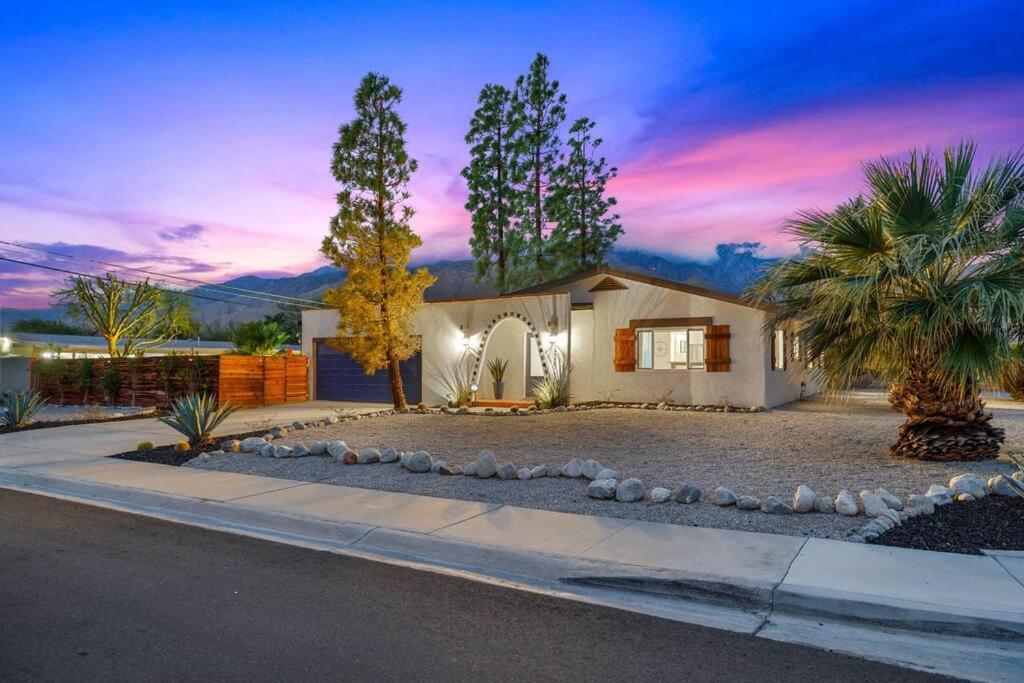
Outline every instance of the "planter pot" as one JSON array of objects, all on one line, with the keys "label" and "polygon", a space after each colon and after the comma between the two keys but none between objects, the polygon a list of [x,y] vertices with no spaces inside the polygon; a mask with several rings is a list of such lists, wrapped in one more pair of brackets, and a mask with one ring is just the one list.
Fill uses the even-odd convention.
[{"label": "planter pot", "polygon": [[497,401],[503,399],[505,384],[502,380],[502,382],[493,382],[493,389],[494,397]]}]

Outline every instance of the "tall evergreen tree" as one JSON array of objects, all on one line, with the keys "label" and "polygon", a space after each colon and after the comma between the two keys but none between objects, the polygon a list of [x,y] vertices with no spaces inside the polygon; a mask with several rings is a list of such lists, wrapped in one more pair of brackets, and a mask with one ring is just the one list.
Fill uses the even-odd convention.
[{"label": "tall evergreen tree", "polygon": [[413,210],[408,204],[407,184],[418,163],[407,154],[405,137],[406,125],[396,110],[403,93],[385,76],[370,72],[363,79],[354,96],[356,118],[340,127],[338,140],[333,146],[332,173],[341,186],[337,199],[339,209],[322,244],[321,252],[348,273],[344,284],[325,293],[324,301],[339,310],[339,335],[331,343],[342,351],[350,354],[370,374],[387,367],[394,403],[396,409],[407,405],[398,362],[416,354],[420,341],[411,334],[411,319],[422,302],[425,289],[436,280],[424,268],[409,272],[410,251],[423,243],[410,227]]},{"label": "tall evergreen tree", "polygon": [[617,176],[617,168],[608,166],[605,158],[597,153],[603,139],[591,135],[595,124],[589,118],[583,117],[574,122],[569,131],[568,150],[551,176],[551,190],[548,202],[548,212],[557,223],[552,233],[549,248],[553,261],[554,274],[559,277],[604,264],[606,254],[623,231],[617,214],[608,212],[617,204],[615,197],[605,197],[607,181]]},{"label": "tall evergreen tree", "polygon": [[548,78],[549,59],[538,52],[527,74],[516,79],[515,100],[522,109],[524,124],[519,147],[524,170],[524,200],[518,223],[526,241],[529,254],[517,276],[518,283],[527,285],[541,282],[550,275],[550,260],[545,253],[544,242],[551,219],[547,211],[550,178],[557,164],[560,143],[557,131],[566,118],[566,96],[559,92],[559,82]]},{"label": "tall evergreen tree", "polygon": [[476,280],[490,282],[501,292],[509,291],[509,270],[518,260],[523,244],[521,233],[514,221],[520,206],[518,184],[522,184],[523,170],[518,149],[522,125],[521,109],[508,89],[499,85],[488,84],[483,87],[465,140],[471,147],[469,164],[461,171],[470,192],[465,207],[471,213],[473,234],[470,244],[476,267]]}]

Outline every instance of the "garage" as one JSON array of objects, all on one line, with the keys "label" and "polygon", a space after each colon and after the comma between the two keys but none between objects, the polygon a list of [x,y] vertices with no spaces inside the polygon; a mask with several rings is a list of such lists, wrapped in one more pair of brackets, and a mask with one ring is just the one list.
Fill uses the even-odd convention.
[{"label": "garage", "polygon": [[[393,402],[387,370],[381,370],[368,376],[360,364],[349,355],[338,351],[323,341],[315,341],[316,377],[316,399],[321,400],[392,403]],[[421,356],[418,354],[399,364],[407,403],[413,404],[420,403],[422,394]]]}]

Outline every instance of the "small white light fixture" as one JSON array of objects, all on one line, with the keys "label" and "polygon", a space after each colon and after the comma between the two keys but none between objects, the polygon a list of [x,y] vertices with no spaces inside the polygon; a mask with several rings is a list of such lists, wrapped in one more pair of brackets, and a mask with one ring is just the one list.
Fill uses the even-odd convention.
[{"label": "small white light fixture", "polygon": [[472,383],[470,386],[471,391],[475,394],[478,390],[479,388],[477,383]]}]

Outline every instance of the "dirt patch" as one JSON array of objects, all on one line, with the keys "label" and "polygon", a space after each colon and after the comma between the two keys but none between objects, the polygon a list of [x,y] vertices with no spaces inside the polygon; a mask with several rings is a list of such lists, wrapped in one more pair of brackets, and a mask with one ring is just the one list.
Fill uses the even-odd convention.
[{"label": "dirt patch", "polygon": [[873,544],[916,549],[979,555],[983,549],[994,550],[1024,550],[1024,497],[989,496],[972,502],[948,504],[937,508],[934,514],[915,517],[868,542]]}]

